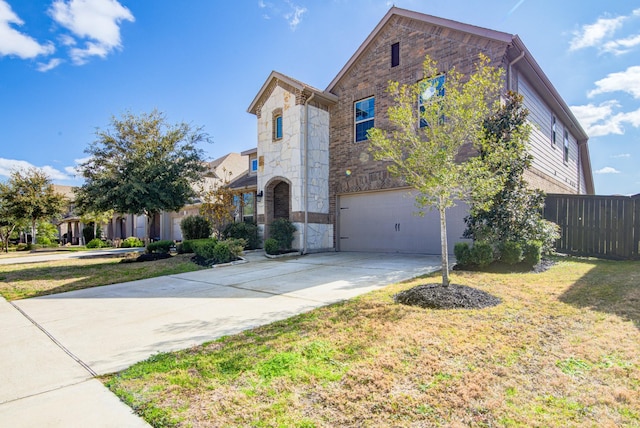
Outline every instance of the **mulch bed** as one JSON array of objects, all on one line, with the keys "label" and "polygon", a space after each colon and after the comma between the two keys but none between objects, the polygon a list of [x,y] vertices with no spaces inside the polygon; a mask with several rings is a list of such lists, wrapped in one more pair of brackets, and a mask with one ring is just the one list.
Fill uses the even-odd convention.
[{"label": "mulch bed", "polygon": [[169,254],[164,253],[156,253],[146,254],[147,253],[139,255],[135,254],[130,255],[128,254],[119,262],[122,263],[145,262],[150,261],[154,261],[163,259],[167,259],[173,257]]},{"label": "mulch bed", "polygon": [[502,300],[494,296],[481,290],[462,285],[451,284],[447,287],[443,287],[442,284],[425,284],[400,292],[394,296],[394,300],[398,303],[425,308],[436,309],[480,309],[498,305]]}]

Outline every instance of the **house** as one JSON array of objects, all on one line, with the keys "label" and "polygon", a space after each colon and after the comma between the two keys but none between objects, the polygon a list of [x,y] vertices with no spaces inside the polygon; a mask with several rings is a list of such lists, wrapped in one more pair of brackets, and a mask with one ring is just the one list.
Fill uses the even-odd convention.
[{"label": "house", "polygon": [[[275,71],[270,74],[247,110],[257,117],[256,192],[263,197],[256,205],[256,219],[262,234],[268,238],[268,226],[274,218],[289,218],[297,227],[294,245],[304,252],[332,249],[339,250],[440,253],[439,222],[434,211],[423,217],[415,216],[414,198],[410,188],[387,172],[386,163],[374,161],[368,150],[365,131],[373,126],[385,128],[386,112],[392,100],[386,92],[388,82],[414,83],[422,79],[422,65],[426,54],[437,62],[443,74],[453,67],[464,73],[470,73],[480,52],[490,58],[493,65],[501,67],[506,71],[505,88],[522,93],[533,129],[529,143],[535,161],[525,177],[530,185],[550,193],[593,194],[594,188],[588,146],[588,137],[570,110],[518,36],[392,7],[328,86],[322,90]],[[447,212],[450,249],[462,234],[467,206],[460,204]]]}]

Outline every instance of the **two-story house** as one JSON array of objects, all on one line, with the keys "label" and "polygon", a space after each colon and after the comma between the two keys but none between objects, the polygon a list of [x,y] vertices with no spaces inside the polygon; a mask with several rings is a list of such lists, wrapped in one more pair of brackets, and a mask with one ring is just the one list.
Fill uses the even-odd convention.
[{"label": "two-story house", "polygon": [[[298,226],[294,246],[305,252],[330,249],[341,250],[440,253],[439,224],[434,211],[421,218],[415,215],[414,195],[405,184],[388,173],[385,163],[373,161],[365,133],[372,126],[383,128],[387,125],[386,112],[392,101],[386,90],[389,81],[411,84],[424,78],[422,66],[426,54],[436,60],[444,76],[453,67],[463,73],[470,73],[480,53],[490,58],[492,64],[505,70],[505,89],[522,93],[532,127],[529,148],[534,156],[533,165],[525,176],[529,184],[550,193],[592,194],[594,190],[586,133],[518,36],[392,7],[328,86],[321,90],[275,71],[271,73],[247,110],[257,117],[257,148],[255,153],[257,194],[262,196],[257,203],[257,222],[263,233],[269,233],[266,227],[274,218],[287,217]],[[448,211],[449,249],[462,235],[467,207],[462,203]]]}]

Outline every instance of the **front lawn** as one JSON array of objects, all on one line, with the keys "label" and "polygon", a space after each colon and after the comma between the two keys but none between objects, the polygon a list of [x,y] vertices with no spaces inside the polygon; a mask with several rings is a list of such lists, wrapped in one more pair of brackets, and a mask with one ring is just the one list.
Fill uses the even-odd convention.
[{"label": "front lawn", "polygon": [[432,310],[395,304],[392,295],[423,283],[438,281],[438,275],[398,284],[351,300],[180,352],[159,354],[120,373],[103,378],[109,388],[154,426],[342,427],[347,426],[528,426],[561,427],[573,426],[640,427],[640,263],[577,259],[565,259],[541,274],[453,272],[451,282],[476,287],[503,299],[500,305],[480,310]]},{"label": "front lawn", "polygon": [[169,259],[138,263],[120,263],[121,257],[109,258],[70,259],[46,262],[0,265],[0,293],[6,300],[14,300],[51,294],[104,285],[187,272],[203,269],[190,260],[191,255],[178,255]]}]

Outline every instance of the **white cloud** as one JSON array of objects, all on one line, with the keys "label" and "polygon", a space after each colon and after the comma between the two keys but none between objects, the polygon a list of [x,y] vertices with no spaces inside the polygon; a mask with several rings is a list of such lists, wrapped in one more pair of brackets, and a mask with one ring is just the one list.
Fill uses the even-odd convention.
[{"label": "white cloud", "polygon": [[296,5],[290,1],[287,1],[287,4],[293,9],[283,17],[287,20],[292,31],[295,31],[302,20],[302,16],[307,12],[307,8]]},{"label": "white cloud", "polygon": [[621,27],[626,17],[621,16],[614,18],[601,18],[592,24],[583,25],[580,30],[573,32],[574,36],[570,43],[570,50],[576,50],[588,47],[596,46],[608,37],[612,36],[615,31]]},{"label": "white cloud", "polygon": [[609,156],[612,158],[630,158],[631,156],[631,154],[627,153],[623,153],[621,154]]},{"label": "white cloud", "polygon": [[614,109],[621,106],[614,100],[595,105],[591,104],[580,106],[571,106],[572,111],[590,137],[598,137],[612,134],[623,135],[625,132],[624,124],[628,124],[636,128],[640,128],[640,109],[629,112],[614,113]]},{"label": "white cloud", "polygon": [[590,98],[599,94],[619,91],[629,93],[635,98],[640,98],[640,66],[632,66],[622,72],[612,73],[595,83],[597,88],[591,91],[587,94]]},{"label": "white cloud", "polygon": [[612,167],[608,167],[608,166],[601,169],[594,171],[595,174],[618,174],[621,172]]},{"label": "white cloud", "polygon": [[596,47],[602,52],[611,53],[615,55],[619,55],[627,53],[637,46],[640,46],[640,34],[633,35],[622,38],[611,40],[616,32],[622,28],[626,21],[630,20],[636,17],[640,17],[640,9],[636,9],[627,16],[619,16],[614,18],[606,17],[599,18],[595,23],[583,25],[578,31],[574,31],[572,40],[570,42],[569,50],[573,51],[590,47]]},{"label": "white cloud", "polygon": [[[95,56],[104,57],[114,50],[121,47],[120,24],[123,21],[135,22],[135,19],[130,10],[123,6],[117,0],[55,0],[49,10],[51,17],[59,24],[67,29],[78,38],[85,39],[84,48],[76,47],[69,50],[74,63],[80,65],[86,63],[90,57]],[[68,38],[65,44],[73,45]]]},{"label": "white cloud", "polygon": [[23,160],[19,160],[0,158],[0,176],[4,176],[9,177],[13,171],[20,170],[27,170],[33,168],[40,170],[46,174],[51,180],[70,180],[71,178],[66,174],[50,166],[37,167],[28,162]]},{"label": "white cloud", "polygon": [[612,53],[616,55],[621,55],[629,52],[636,46],[640,45],[640,34],[628,37],[627,38],[610,41],[606,43],[601,47],[603,51]]},{"label": "white cloud", "polygon": [[63,61],[62,59],[58,58],[54,58],[49,61],[45,63],[40,62],[39,64],[38,62],[37,70],[41,72],[46,72],[60,65]]},{"label": "white cloud", "polygon": [[13,11],[8,3],[4,0],[0,0],[0,57],[5,56],[14,55],[23,59],[30,59],[42,55],[48,55],[53,53],[55,49],[52,43],[40,44],[33,38],[16,30],[12,25],[23,25],[24,23]]}]

